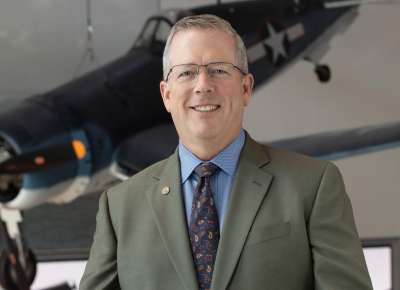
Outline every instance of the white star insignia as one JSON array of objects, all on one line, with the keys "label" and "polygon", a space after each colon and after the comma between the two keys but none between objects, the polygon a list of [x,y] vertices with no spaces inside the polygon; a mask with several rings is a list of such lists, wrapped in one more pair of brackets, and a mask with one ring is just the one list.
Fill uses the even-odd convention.
[{"label": "white star insignia", "polygon": [[287,53],[285,48],[284,45],[285,31],[280,31],[282,32],[277,33],[272,26],[268,23],[266,23],[269,34],[268,38],[264,40],[264,44],[272,49],[272,63],[276,63],[280,55],[285,58],[287,57]]}]

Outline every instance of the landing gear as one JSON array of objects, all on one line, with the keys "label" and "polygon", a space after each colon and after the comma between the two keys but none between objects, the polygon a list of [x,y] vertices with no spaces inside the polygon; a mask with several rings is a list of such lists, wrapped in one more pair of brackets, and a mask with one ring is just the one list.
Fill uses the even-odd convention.
[{"label": "landing gear", "polygon": [[331,71],[329,66],[324,64],[322,65],[316,65],[315,70],[314,70],[317,76],[319,81],[322,83],[326,83],[330,81],[331,77]]},{"label": "landing gear", "polygon": [[19,225],[22,221],[22,216],[19,210],[0,208],[0,218],[1,216],[0,227],[1,233],[6,243],[6,249],[0,254],[0,283],[1,287],[7,290],[29,290],[36,274],[36,259],[32,251],[25,246],[20,232]]},{"label": "landing gear", "polygon": [[314,71],[316,73],[318,80],[322,83],[326,83],[330,81],[332,75],[330,67],[326,64],[321,64],[319,63],[320,57],[319,57],[315,55],[311,56],[310,55],[305,57],[304,56],[304,60],[311,63],[315,66]]},{"label": "landing gear", "polygon": [[[20,211],[21,210],[4,208],[0,206],[0,235],[4,240],[7,248],[0,254],[0,289],[11,290],[30,290],[30,287],[34,280],[37,268],[37,263],[35,255],[29,248],[25,246],[19,227],[22,222],[22,215]],[[45,290],[74,290],[77,288],[69,286],[67,282],[56,286],[44,289]]]},{"label": "landing gear", "polygon": [[31,250],[24,251],[24,258],[25,266],[17,265],[17,259],[13,253],[9,252],[9,250],[5,250],[1,253],[0,260],[0,283],[3,288],[8,290],[21,289],[29,289],[29,286],[33,283],[36,273],[36,258]]},{"label": "landing gear", "polygon": [[0,208],[0,218],[1,216],[0,227],[1,233],[6,243],[6,249],[1,252],[0,259],[0,286],[7,290],[29,290],[36,274],[36,259],[33,252],[24,245],[19,226],[22,221],[22,216],[19,210]]}]

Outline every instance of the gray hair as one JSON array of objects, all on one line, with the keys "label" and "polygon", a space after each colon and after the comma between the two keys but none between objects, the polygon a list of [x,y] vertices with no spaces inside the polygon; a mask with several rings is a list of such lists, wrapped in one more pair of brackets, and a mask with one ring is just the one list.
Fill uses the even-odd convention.
[{"label": "gray hair", "polygon": [[173,38],[178,32],[195,28],[202,29],[211,29],[220,30],[230,35],[234,38],[236,46],[236,55],[237,65],[246,73],[248,73],[248,62],[247,58],[246,49],[242,39],[236,31],[229,22],[217,16],[209,14],[198,15],[188,16],[181,19],[173,26],[168,37],[164,50],[163,57],[163,76],[165,80],[169,70],[170,66],[170,60],[169,56],[170,52],[170,48]]}]

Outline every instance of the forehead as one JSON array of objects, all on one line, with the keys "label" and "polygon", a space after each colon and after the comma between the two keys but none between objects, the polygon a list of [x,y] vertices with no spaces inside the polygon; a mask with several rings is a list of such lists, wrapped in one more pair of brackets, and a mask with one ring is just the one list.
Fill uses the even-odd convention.
[{"label": "forehead", "polygon": [[215,61],[225,61],[235,63],[236,47],[233,36],[224,31],[216,29],[208,29],[193,28],[177,32],[174,36],[171,43],[169,56],[171,64],[173,65],[185,63],[192,63],[203,64]]}]

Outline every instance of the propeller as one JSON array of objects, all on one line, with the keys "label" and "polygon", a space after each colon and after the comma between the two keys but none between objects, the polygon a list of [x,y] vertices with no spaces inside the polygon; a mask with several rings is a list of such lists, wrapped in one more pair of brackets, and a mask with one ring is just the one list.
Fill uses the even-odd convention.
[{"label": "propeller", "polygon": [[34,172],[50,168],[64,163],[69,161],[82,160],[86,155],[87,151],[85,146],[80,140],[74,140],[69,143],[59,144],[35,151],[24,153],[10,158],[0,163],[0,174],[22,174]]}]

